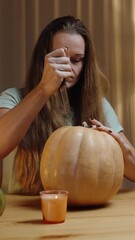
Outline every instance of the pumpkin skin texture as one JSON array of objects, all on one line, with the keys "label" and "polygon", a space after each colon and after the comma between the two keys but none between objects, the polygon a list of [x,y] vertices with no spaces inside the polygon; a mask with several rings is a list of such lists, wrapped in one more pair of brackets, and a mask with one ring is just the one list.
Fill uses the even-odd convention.
[{"label": "pumpkin skin texture", "polygon": [[69,191],[68,201],[68,205],[82,206],[91,205],[102,205],[107,203],[119,190],[123,180],[124,169],[124,165],[123,156],[121,149],[117,141],[110,135],[108,133],[79,126],[65,126],[67,127],[62,127],[53,132],[48,139],[44,147],[41,158],[40,169],[40,173],[41,179],[44,189],[61,189]]}]

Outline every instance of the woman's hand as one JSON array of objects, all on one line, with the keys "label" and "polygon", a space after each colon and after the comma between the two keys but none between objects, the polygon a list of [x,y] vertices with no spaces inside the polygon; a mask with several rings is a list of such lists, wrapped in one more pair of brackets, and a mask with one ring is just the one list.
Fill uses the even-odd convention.
[{"label": "woman's hand", "polygon": [[90,123],[90,127],[97,130],[106,132],[112,136],[119,144],[121,148],[123,155],[125,168],[125,172],[124,173],[127,178],[132,181],[135,181],[135,149],[124,134],[123,132],[117,133],[115,133],[112,129],[105,126],[100,122],[95,119],[89,119]]},{"label": "woman's hand", "polygon": [[41,83],[45,88],[45,89],[50,96],[56,91],[58,90],[64,78],[71,77],[73,76],[72,69],[71,69],[69,57],[67,57],[67,53],[68,49],[69,48],[65,47],[53,51],[45,56],[45,60],[43,73],[41,81]]}]

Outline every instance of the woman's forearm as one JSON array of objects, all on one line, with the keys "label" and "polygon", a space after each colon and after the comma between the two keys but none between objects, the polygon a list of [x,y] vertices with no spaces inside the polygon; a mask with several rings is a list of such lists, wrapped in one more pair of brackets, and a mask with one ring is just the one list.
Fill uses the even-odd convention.
[{"label": "woman's forearm", "polygon": [[124,159],[125,171],[124,173],[125,177],[132,181],[135,181],[135,149],[131,144],[123,133],[119,133],[121,139],[121,143],[120,144],[123,154]]},{"label": "woman's forearm", "polygon": [[10,110],[5,114],[4,115],[4,110],[0,109],[0,114],[1,116],[0,121],[0,160],[2,159],[14,149],[22,139],[26,133],[35,117],[39,112],[47,101],[49,97],[49,96],[42,87],[42,85],[38,86],[27,95],[17,106]]},{"label": "woman's forearm", "polygon": [[124,164],[124,176],[130,180],[135,182],[135,149],[124,134],[123,132],[117,133],[116,133],[112,131],[110,132],[109,130],[109,134],[113,136],[116,139],[120,146],[123,154]]}]

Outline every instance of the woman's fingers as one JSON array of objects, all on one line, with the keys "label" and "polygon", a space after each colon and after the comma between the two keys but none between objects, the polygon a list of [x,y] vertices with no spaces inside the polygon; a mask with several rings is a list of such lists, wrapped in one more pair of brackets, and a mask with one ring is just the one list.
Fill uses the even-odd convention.
[{"label": "woman's fingers", "polygon": [[72,72],[63,70],[64,71],[62,71],[58,69],[55,70],[56,75],[60,78],[64,78],[73,77],[73,76]]},{"label": "woman's fingers", "polygon": [[99,121],[98,120],[89,118],[90,123],[97,126],[103,126],[103,124]]},{"label": "woman's fingers", "polygon": [[66,45],[64,48],[61,48],[54,50],[46,55],[45,58],[49,58],[51,57],[54,58],[52,57],[56,58],[61,57],[65,57],[67,54],[68,49]]},{"label": "woman's fingers", "polygon": [[70,72],[71,70],[71,68],[69,64],[62,64],[64,63],[60,64],[55,62],[56,63],[50,63],[50,67],[51,65],[54,69],[58,69],[60,71],[66,71]]},{"label": "woman's fingers", "polygon": [[95,129],[99,130],[100,131],[104,131],[111,134],[113,131],[112,129],[105,126],[99,121],[95,119],[91,119],[91,117],[89,120],[92,128]]}]

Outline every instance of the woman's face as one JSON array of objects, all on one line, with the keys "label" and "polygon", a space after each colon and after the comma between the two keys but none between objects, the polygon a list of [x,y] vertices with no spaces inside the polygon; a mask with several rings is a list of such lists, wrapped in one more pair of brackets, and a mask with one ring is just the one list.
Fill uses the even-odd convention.
[{"label": "woman's face", "polygon": [[55,50],[59,48],[64,48],[66,45],[68,48],[67,53],[67,57],[69,57],[70,61],[70,65],[72,70],[73,76],[65,79],[67,88],[69,88],[75,85],[77,82],[79,78],[81,71],[83,67],[83,61],[85,53],[85,44],[84,40],[81,35],[74,33],[73,34],[69,33],[62,32],[58,32],[53,36],[52,43],[52,50]]}]

